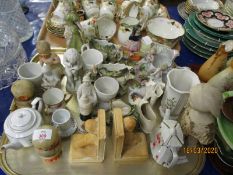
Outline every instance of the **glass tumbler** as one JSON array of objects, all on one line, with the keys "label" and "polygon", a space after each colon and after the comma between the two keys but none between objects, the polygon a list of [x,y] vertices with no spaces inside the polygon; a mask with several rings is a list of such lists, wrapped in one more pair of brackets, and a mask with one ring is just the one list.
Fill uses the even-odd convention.
[{"label": "glass tumbler", "polygon": [[21,42],[23,42],[27,40],[32,36],[33,32],[33,30],[25,16],[18,0],[0,0],[0,21],[4,21],[12,27],[17,33]]},{"label": "glass tumbler", "polygon": [[17,74],[17,70],[20,65],[26,61],[26,54],[22,46],[18,36],[14,30],[6,23],[2,21],[0,21],[0,71],[0,90],[9,86],[13,83],[12,82],[16,80],[18,76]]}]

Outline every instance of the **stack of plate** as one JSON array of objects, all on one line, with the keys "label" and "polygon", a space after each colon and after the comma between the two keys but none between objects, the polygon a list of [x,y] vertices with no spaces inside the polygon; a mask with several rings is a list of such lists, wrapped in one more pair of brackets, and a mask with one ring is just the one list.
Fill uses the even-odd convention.
[{"label": "stack of plate", "polygon": [[224,3],[224,8],[225,12],[229,14],[231,16],[233,16],[233,0],[226,0],[225,5]]},{"label": "stack of plate", "polygon": [[[233,39],[233,18],[228,15],[224,14],[221,12],[214,11],[210,10],[205,10],[200,12],[194,13],[192,13],[186,21],[184,25],[186,32],[182,40],[185,46],[194,53],[201,57],[205,58],[209,58],[211,56],[216,52],[218,48],[221,43],[228,40]],[[233,53],[229,53],[229,57],[233,56]]]},{"label": "stack of plate", "polygon": [[197,12],[201,10],[216,10],[220,9],[223,5],[221,1],[219,0],[187,0],[184,2],[180,3],[177,7],[178,12],[181,17],[186,20],[188,17],[188,15],[194,12]]},{"label": "stack of plate", "polygon": [[51,23],[51,18],[49,18],[46,23],[47,30],[51,33],[59,37],[64,37],[64,33],[65,29],[64,26],[59,26],[55,24],[52,22]]}]

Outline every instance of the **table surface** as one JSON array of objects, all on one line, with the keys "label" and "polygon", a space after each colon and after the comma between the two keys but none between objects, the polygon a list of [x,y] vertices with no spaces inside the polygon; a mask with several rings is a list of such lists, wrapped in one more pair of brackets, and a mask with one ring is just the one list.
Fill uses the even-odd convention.
[{"label": "table surface", "polygon": [[[34,34],[32,38],[29,40],[23,43],[22,44],[27,54],[28,60],[29,61],[31,57],[35,54],[35,45],[40,28],[42,24],[48,8],[50,4],[49,2],[42,2],[26,0],[27,1],[24,1],[29,8],[29,13],[26,14],[27,19],[29,20],[31,25],[32,25],[34,30]],[[3,131],[3,127],[4,121],[9,113],[9,109],[11,102],[13,98],[12,94],[10,92],[10,87],[7,88],[0,91],[0,133],[4,132]],[[177,65],[182,66],[189,66],[195,64],[201,64],[206,60],[196,55],[187,49],[181,41],[181,49],[180,56],[176,58],[175,62],[176,60]],[[207,160],[205,164],[204,168],[200,174],[201,175],[217,175],[219,174],[213,166],[207,156]],[[184,21],[179,15],[176,6],[169,6],[168,9],[169,13],[171,17],[172,18],[182,23],[183,25]],[[0,170],[0,174],[4,174],[1,169]]]}]

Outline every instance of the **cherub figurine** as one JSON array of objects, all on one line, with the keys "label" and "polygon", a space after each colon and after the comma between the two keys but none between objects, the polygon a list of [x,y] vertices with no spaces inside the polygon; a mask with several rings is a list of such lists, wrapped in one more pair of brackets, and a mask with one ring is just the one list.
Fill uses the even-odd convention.
[{"label": "cherub figurine", "polygon": [[[61,61],[58,55],[54,53],[51,53],[51,50],[50,45],[47,41],[43,40],[41,40],[37,42],[36,45],[37,52],[39,53],[39,61],[42,67],[43,65],[44,67],[44,72],[46,72],[50,71],[56,76],[60,78],[64,75],[64,69],[61,63]],[[52,74],[51,75],[52,77]]]},{"label": "cherub figurine", "polygon": [[90,119],[90,116],[89,116],[93,110],[94,107],[97,103],[97,96],[94,88],[92,84],[91,83],[91,77],[90,79],[91,72],[88,72],[83,78],[83,82],[79,87],[77,93],[77,98],[79,106],[80,112],[80,116],[81,120],[86,121],[84,120]]},{"label": "cherub figurine", "polygon": [[71,49],[67,49],[67,50],[64,54],[64,59],[63,59],[65,67],[65,73],[67,77],[67,80],[66,89],[71,92],[77,91],[78,87],[81,83],[82,72],[83,64],[80,56],[77,50],[73,48],[69,48]]}]

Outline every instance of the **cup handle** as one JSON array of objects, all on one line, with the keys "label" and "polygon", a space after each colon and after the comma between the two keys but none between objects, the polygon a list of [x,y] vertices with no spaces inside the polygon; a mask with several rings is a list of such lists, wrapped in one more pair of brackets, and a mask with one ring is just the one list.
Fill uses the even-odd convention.
[{"label": "cup handle", "polygon": [[85,44],[81,46],[81,53],[82,55],[84,51],[90,49],[88,44]]},{"label": "cup handle", "polygon": [[64,100],[66,103],[71,99],[72,95],[73,94],[70,94],[66,93],[64,99]]},{"label": "cup handle", "polygon": [[40,111],[41,113],[43,106],[42,98],[38,97],[36,97],[31,103],[33,109],[36,109],[36,104],[39,104],[37,109],[39,113]]},{"label": "cup handle", "polygon": [[168,168],[169,168],[175,165],[177,162],[179,158],[178,154],[177,153],[176,149],[171,148],[173,154],[173,158],[169,165],[168,164]]}]

